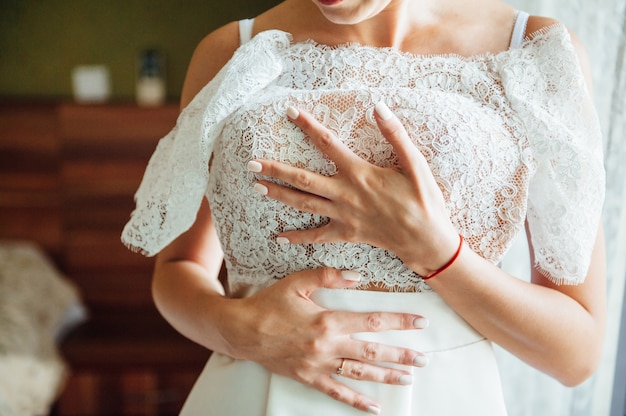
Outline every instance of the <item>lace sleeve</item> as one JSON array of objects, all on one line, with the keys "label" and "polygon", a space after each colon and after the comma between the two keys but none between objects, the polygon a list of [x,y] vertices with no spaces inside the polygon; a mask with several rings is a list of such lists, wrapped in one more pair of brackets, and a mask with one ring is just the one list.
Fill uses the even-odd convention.
[{"label": "lace sleeve", "polygon": [[578,60],[567,30],[563,27],[559,30],[549,30],[538,34],[532,41],[535,47],[527,51],[520,51],[520,59],[505,71],[507,73],[505,87],[525,124],[532,151],[532,163],[536,170],[530,184],[527,216],[535,258],[535,267],[549,279],[557,284],[581,284],[584,280],[588,269],[600,219],[604,198],[605,184],[602,148],[602,137],[596,112],[579,65]]},{"label": "lace sleeve", "polygon": [[289,36],[283,32],[273,31],[261,34],[238,49],[232,58],[210,83],[204,87],[181,113],[174,128],[160,140],[149,162],[141,183],[135,195],[136,207],[124,228],[121,239],[126,246],[147,256],[154,255],[192,226],[207,188],[209,172],[208,165],[215,141],[221,131],[225,118],[247,100],[281,74],[282,66],[277,50],[290,44]]}]

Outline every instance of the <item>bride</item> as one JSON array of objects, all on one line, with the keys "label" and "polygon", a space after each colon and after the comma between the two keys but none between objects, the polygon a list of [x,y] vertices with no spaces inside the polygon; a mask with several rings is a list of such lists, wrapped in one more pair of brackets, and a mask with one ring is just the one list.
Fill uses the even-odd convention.
[{"label": "bride", "polygon": [[[185,80],[178,123],[158,144],[136,196],[137,206],[121,238],[131,249],[157,257],[152,290],[158,310],[179,332],[214,352],[181,410],[183,415],[427,415],[505,415],[492,341],[566,385],[578,385],[592,374],[600,360],[605,318],[604,248],[600,217],[604,194],[601,137],[588,86],[586,57],[580,43],[560,22],[518,11],[498,0],[286,0],[254,19],[230,23],[207,36],[196,49]],[[534,268],[530,284],[506,273],[497,266],[518,233],[528,233]],[[226,288],[217,278],[223,260],[229,273]]]}]

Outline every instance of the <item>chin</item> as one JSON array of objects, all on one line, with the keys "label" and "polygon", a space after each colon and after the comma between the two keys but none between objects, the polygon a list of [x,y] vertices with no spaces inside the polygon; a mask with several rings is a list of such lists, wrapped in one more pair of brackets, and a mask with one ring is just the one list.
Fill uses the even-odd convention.
[{"label": "chin", "polygon": [[384,9],[384,4],[369,4],[369,2],[363,2],[364,4],[351,5],[344,3],[344,0],[314,0],[320,11],[325,18],[332,23],[340,25],[354,25],[365,21],[379,14],[382,9]]}]

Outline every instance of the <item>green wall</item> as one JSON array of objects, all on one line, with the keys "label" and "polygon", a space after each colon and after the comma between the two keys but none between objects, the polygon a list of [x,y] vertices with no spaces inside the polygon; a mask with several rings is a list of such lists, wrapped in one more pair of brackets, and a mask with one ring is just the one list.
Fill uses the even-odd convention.
[{"label": "green wall", "polygon": [[175,99],[179,96],[186,69],[195,46],[208,33],[227,22],[253,16],[279,2],[279,0],[230,0],[224,1],[194,0],[0,0],[0,97],[63,99],[71,96],[71,70],[78,65],[104,64],[110,68],[112,99],[129,100],[134,98],[135,60],[139,50],[150,47],[158,47],[166,55],[168,97]]}]

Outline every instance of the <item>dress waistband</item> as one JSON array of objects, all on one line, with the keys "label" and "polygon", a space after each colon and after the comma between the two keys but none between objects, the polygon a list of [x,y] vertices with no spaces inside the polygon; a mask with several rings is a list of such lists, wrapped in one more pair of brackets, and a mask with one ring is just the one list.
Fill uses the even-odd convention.
[{"label": "dress waistband", "polygon": [[356,333],[351,336],[356,339],[414,349],[421,352],[428,353],[445,351],[465,346],[486,339],[448,306],[438,294],[434,292],[405,293],[368,291],[361,290],[327,289],[319,289],[311,295],[312,300],[318,305],[328,309],[357,312],[395,312],[417,314],[428,318],[429,324],[426,329],[418,330],[395,330],[379,332],[369,332]]}]

